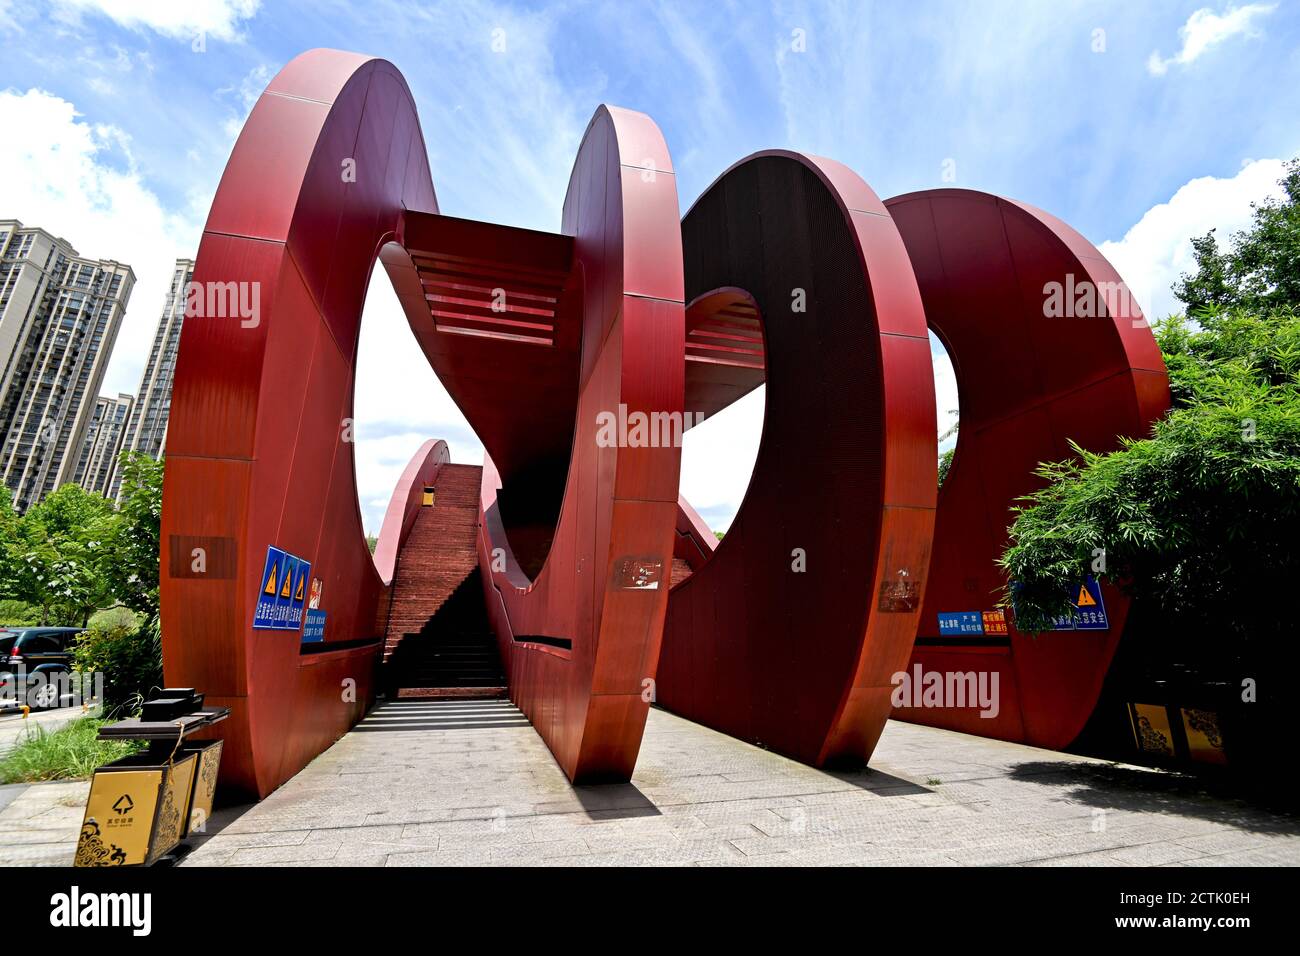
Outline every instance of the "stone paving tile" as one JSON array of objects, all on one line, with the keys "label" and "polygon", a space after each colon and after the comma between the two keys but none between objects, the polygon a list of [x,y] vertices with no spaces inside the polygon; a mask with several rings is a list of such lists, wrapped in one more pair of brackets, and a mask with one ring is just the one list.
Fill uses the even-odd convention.
[{"label": "stone paving tile", "polygon": [[71,864],[84,813],[84,808],[89,789],[89,781],[35,783],[15,794],[0,812],[0,865],[29,866],[66,866]]},{"label": "stone paving tile", "polygon": [[273,795],[203,842],[184,865],[480,866],[851,865],[1212,865],[1229,862],[1300,863],[1300,820],[1214,797],[1188,778],[900,723],[888,725],[870,771],[824,773],[654,709],[650,716],[636,774],[628,786],[570,787],[537,734],[527,727],[351,732]]},{"label": "stone paving tile", "polygon": [[1267,846],[1253,849],[1199,857],[1187,862],[1191,865],[1220,867],[1233,866],[1296,866],[1296,858],[1293,848],[1273,847]]},{"label": "stone paving tile", "polygon": [[76,840],[75,836],[70,840],[40,844],[32,844],[20,846],[6,846],[0,850],[0,865],[7,866],[71,866],[75,854]]},{"label": "stone paving tile", "polygon": [[[222,866],[232,864],[237,854],[246,849],[266,849],[277,850],[283,848],[299,847],[307,835],[307,831],[294,831],[284,834],[230,834],[224,837],[220,844],[213,845],[210,839],[194,848],[185,858],[186,865]],[[241,857],[240,862],[247,861],[248,857]],[[253,865],[252,861],[245,865]]]},{"label": "stone paving tile", "polygon": [[1093,852],[1053,857],[1046,859],[1025,862],[1023,865],[1033,867],[1116,867],[1144,865],[1123,860],[1116,858],[1113,854],[1104,852]]},{"label": "stone paving tile", "polygon": [[[331,862],[338,856],[343,844],[341,840],[319,841],[311,843],[271,846],[246,847],[237,849],[230,855],[229,865],[263,865],[273,863],[295,863],[305,865],[324,865]],[[221,850],[221,845],[215,839],[208,844],[214,854]],[[185,858],[185,864],[198,864],[197,853]]]},{"label": "stone paving tile", "polygon": [[1112,848],[1107,855],[1117,863],[1125,865],[1158,866],[1195,859],[1202,854],[1174,843],[1166,842],[1154,842],[1149,843]]}]

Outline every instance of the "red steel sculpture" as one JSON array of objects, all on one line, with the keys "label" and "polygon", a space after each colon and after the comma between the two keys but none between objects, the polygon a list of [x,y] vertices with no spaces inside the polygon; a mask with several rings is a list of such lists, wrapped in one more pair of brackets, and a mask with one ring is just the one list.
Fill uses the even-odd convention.
[{"label": "red steel sculpture", "polygon": [[[377,655],[376,616],[385,584],[366,547],[356,493],[350,416],[360,316],[374,261],[383,244],[397,240],[406,210],[437,211],[415,105],[401,75],[387,62],[339,51],[315,50],[297,57],[273,79],[250,113],[224,172],[201,239],[182,335],[175,374],[165,468],[162,524],[161,599],[165,676],[168,684],[200,687],[211,704],[231,707],[222,772],[225,786],[264,797],[364,715],[372,700]],[[327,616],[325,652],[304,655],[298,630],[254,630],[269,545],[308,561]],[[253,308],[230,309],[234,300]]]},{"label": "red steel sculpture", "polygon": [[[676,509],[680,447],[598,447],[595,431],[599,411],[681,412],[683,369],[682,264],[675,179],[663,138],[648,117],[614,108],[597,111],[579,152],[564,209],[563,234],[547,234],[439,216],[414,103],[400,74],[386,61],[318,49],[296,58],[270,83],[242,131],[215,197],[196,262],[194,290],[248,290],[256,315],[204,314],[201,302],[184,326],[175,380],[164,488],[162,602],[166,680],[203,688],[210,703],[231,707],[222,782],[264,797],[359,719],[373,699],[386,587],[407,530],[412,489],[439,465],[436,446],[403,477],[373,561],[366,548],[356,495],[350,415],[359,321],[372,266],[382,258],[431,363],[492,454],[482,546],[492,614],[508,665],[511,692],[574,780],[628,779],[639,747],[662,630]],[[300,644],[300,631],[254,628],[271,547],[308,562],[326,615],[325,639],[317,648]]]},{"label": "red steel sculpture", "polygon": [[650,118],[638,113],[602,106],[587,127],[569,183],[559,236],[440,217],[407,215],[404,250],[389,249],[384,259],[410,322],[431,364],[487,449],[479,548],[488,609],[506,668],[511,697],[533,723],[570,779],[585,782],[627,780],[632,773],[651,699],[646,687],[655,675],[671,565],[681,446],[671,443],[601,442],[601,414],[630,419],[639,414],[682,415],[684,326],[681,243],[675,178],[664,139]]},{"label": "red steel sculpture", "polygon": [[[837,162],[785,152],[755,154],[726,171],[703,195],[681,222],[688,294],[686,408],[712,415],[766,379],[765,419],[752,477],[739,513],[716,551],[672,591],[660,665],[657,699],[673,712],[812,764],[864,762],[873,750],[890,712],[891,676],[903,668],[910,654],[926,582],[936,494],[936,423],[931,359],[922,304],[899,233],[877,196],[855,173]],[[711,548],[684,507],[676,554],[687,561]]]},{"label": "red steel sculpture", "polygon": [[[257,797],[268,794],[355,723],[374,701],[392,581],[424,496],[449,462],[445,443],[426,442],[398,482],[373,557],[367,552],[356,493],[351,414],[360,315],[375,262],[382,261],[429,363],[487,448],[477,526],[480,578],[511,694],[574,782],[626,781],[633,771],[651,699],[706,724],[816,765],[865,762],[889,717],[892,677],[912,659],[926,667],[998,667],[1010,704],[997,722],[915,710],[905,718],[1062,747],[1086,720],[1123,624],[1125,603],[1107,589],[1112,630],[1032,643],[1013,629],[1003,642],[935,642],[938,611],[991,609],[1002,582],[994,566],[1013,498],[1034,487],[1033,466],[1067,454],[1066,438],[1099,450],[1140,431],[1167,406],[1167,382],[1149,331],[1110,299],[1105,319],[1044,319],[1041,286],[1052,280],[1118,281],[1098,252],[1060,222],[1027,207],[979,194],[945,191],[881,200],[841,163],[784,152],[757,153],[726,171],[679,222],[675,174],[661,133],[647,116],[607,106],[596,111],[577,153],[558,234],[441,216],[414,103],[402,76],[385,60],[315,49],[289,63],[257,102],[227,164],[201,241],[175,375],[164,486],[161,592],[165,677],[230,708],[222,783]],[[681,413],[713,414],[766,381],[764,432],[750,486],[730,532],[720,545],[678,493]],[[952,351],[963,397],[960,446],[936,513],[935,408],[927,320]]]},{"label": "red steel sculpture", "polygon": [[[997,673],[1000,700],[995,717],[970,700],[965,707],[901,707],[894,715],[911,721],[1051,748],[1065,747],[1078,735],[1094,708],[1127,617],[1129,600],[1109,583],[1102,583],[1102,602],[1079,608],[1093,617],[1104,607],[1108,629],[1075,628],[1038,636],[1024,635],[995,612],[1007,579],[995,563],[1005,547],[1015,499],[1043,486],[1033,472],[1039,463],[1073,457],[1070,440],[1094,452],[1113,450],[1123,436],[1142,437],[1169,406],[1169,387],[1161,354],[1141,311],[1114,269],[1093,245],[1060,220],[1024,204],[973,191],[946,189],[905,194],[885,202],[905,242],[931,327],[949,351],[959,388],[960,430],[951,468],[939,496],[929,581],[909,672]],[[978,619],[981,633],[941,634],[938,621],[964,612]],[[920,692],[913,678],[911,704]],[[1080,588],[1088,568],[1080,568]]]}]

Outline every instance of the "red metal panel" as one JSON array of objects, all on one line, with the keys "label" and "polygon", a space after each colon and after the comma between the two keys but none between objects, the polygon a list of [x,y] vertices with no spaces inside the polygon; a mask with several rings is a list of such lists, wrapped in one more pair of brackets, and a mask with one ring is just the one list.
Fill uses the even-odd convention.
[{"label": "red metal panel", "polygon": [[[667,573],[671,560],[680,448],[597,447],[597,414],[626,407],[681,413],[685,329],[675,180],[661,136],[648,117],[603,107],[590,124],[571,177],[562,231],[573,236],[581,274],[582,345],[572,457],[559,524],[545,567],[531,584],[522,588],[498,572],[489,583],[502,591],[510,626],[499,635],[509,659],[511,696],[524,711],[545,721],[539,729],[568,775],[575,780],[625,780],[631,775],[648,708],[640,683],[655,676],[658,637],[667,598]],[[569,637],[574,643],[569,655],[511,639],[532,634]],[[654,587],[631,588],[632,563],[655,569],[660,576]],[[647,157],[655,159],[653,170],[633,169]]]},{"label": "red metal panel", "polygon": [[[781,152],[758,154],[732,167],[706,192],[682,221],[687,293],[705,311],[715,289],[743,290],[762,319],[767,388],[764,430],[748,491],[728,534],[709,558],[672,592],[660,661],[659,702],[692,719],[817,765],[867,760],[889,713],[890,678],[908,659],[925,581],[935,500],[935,416],[924,312],[902,242],[879,200],[863,181],[840,163]],[[686,394],[718,402],[728,384],[738,396],[754,386],[753,369],[727,370],[690,361],[686,373]],[[912,603],[889,600],[901,582]],[[799,553],[806,558],[806,570],[795,570]]]},{"label": "red metal panel", "polygon": [[[222,770],[224,783],[262,797],[346,731],[373,698],[373,671],[380,646],[375,629],[376,608],[384,585],[366,548],[357,501],[350,428],[354,352],[364,292],[378,248],[397,234],[403,203],[436,213],[413,102],[399,73],[386,62],[337,51],[310,51],[287,64],[255,106],[225,170],[201,244],[193,280],[200,290],[241,283],[258,294],[258,315],[188,316],[183,328],[173,394],[164,487],[161,601],[166,679],[173,684],[198,686],[232,709]],[[302,656],[299,631],[255,631],[250,627],[268,545],[277,545],[311,562],[313,576],[322,579],[327,643],[375,637],[365,646]],[[227,578],[172,577],[168,570],[173,537],[198,534],[232,538],[240,555],[239,568]],[[395,158],[404,173],[392,175]],[[355,181],[346,173],[355,159]]]},{"label": "red metal panel", "polygon": [[[1168,385],[1159,351],[1138,307],[1123,295],[1118,275],[1093,246],[1061,221],[1029,206],[982,193],[959,190],[933,190],[898,197],[885,203],[902,236],[925,303],[927,321],[949,350],[959,384],[961,427],[953,464],[938,501],[930,579],[911,664],[927,671],[998,672],[1001,704],[997,718],[981,718],[978,708],[899,708],[894,714],[906,720],[1055,748],[1069,745],[1091,714],[1127,616],[1128,600],[1108,583],[1102,587],[1111,625],[1108,632],[1062,632],[1030,637],[1010,626],[1006,648],[973,647],[968,639],[938,635],[938,612],[985,611],[998,604],[1005,579],[994,563],[1005,547],[1015,499],[1042,486],[1032,473],[1038,463],[1070,456],[1069,438],[1096,452],[1116,448],[1122,436],[1141,436],[1168,407]],[[1101,316],[1049,316],[1044,309],[1050,282],[1077,289],[1091,283],[1109,306]]]}]

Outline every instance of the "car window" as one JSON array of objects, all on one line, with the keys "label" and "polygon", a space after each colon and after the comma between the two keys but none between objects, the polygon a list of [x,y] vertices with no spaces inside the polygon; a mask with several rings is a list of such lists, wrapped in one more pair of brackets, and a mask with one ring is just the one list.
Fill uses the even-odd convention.
[{"label": "car window", "polygon": [[38,635],[29,636],[20,643],[20,651],[25,655],[36,654],[59,653],[62,649],[58,636],[52,635]]},{"label": "car window", "polygon": [[6,656],[10,654],[17,639],[17,636],[12,634],[0,634],[0,656]]}]

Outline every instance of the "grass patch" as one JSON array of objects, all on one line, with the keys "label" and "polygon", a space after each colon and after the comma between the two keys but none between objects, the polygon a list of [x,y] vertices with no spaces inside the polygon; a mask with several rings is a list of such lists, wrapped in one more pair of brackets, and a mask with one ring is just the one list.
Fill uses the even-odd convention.
[{"label": "grass patch", "polygon": [[0,760],[0,784],[88,778],[98,766],[145,749],[143,742],[99,740],[96,736],[98,729],[105,721],[101,717],[79,717],[61,728],[51,732],[38,725],[32,728],[12,752]]}]

